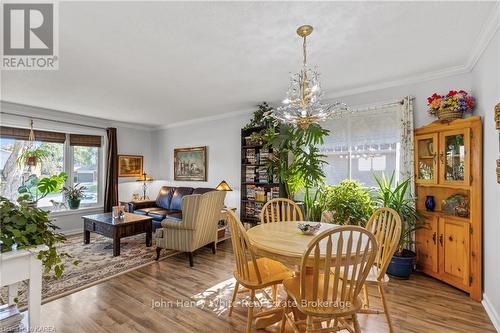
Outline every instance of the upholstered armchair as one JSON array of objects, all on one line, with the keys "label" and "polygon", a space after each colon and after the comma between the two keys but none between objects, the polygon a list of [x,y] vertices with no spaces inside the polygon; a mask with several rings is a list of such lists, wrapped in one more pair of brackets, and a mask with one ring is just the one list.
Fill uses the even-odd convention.
[{"label": "upholstered armchair", "polygon": [[161,223],[161,228],[157,229],[155,235],[156,243],[157,261],[159,258],[161,249],[171,249],[188,253],[190,266],[193,267],[193,252],[198,249],[206,245],[211,244],[213,253],[215,253],[217,236],[218,222],[221,215],[221,211],[224,207],[225,191],[211,191],[204,194],[186,195],[182,200],[182,221],[166,218]]}]

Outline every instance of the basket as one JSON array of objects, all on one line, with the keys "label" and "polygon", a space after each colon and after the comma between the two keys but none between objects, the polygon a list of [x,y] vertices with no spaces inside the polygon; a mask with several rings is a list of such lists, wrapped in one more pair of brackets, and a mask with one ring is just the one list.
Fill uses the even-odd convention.
[{"label": "basket", "polygon": [[450,122],[454,120],[463,118],[463,111],[456,111],[444,109],[440,109],[438,110],[437,111],[437,115],[438,119],[442,122]]}]

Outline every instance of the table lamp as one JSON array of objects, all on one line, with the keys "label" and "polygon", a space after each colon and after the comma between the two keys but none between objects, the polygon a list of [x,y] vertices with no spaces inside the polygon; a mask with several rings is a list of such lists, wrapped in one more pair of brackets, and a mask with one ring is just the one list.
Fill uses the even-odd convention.
[{"label": "table lamp", "polygon": [[136,180],[139,181],[143,182],[142,186],[143,190],[143,195],[141,199],[142,200],[149,200],[149,198],[146,194],[147,190],[147,182],[152,181],[153,181],[153,178],[150,176],[145,172],[144,172],[141,177]]},{"label": "table lamp", "polygon": [[230,188],[229,184],[224,180],[217,185],[216,190],[221,191],[233,191],[231,187]]}]

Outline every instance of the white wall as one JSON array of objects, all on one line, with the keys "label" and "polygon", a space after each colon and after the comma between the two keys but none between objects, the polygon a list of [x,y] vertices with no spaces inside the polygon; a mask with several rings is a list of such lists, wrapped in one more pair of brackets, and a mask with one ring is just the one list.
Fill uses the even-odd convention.
[{"label": "white wall", "polygon": [[495,130],[494,115],[494,106],[500,102],[500,32],[497,31],[496,35],[479,60],[472,72],[472,82],[473,92],[477,99],[477,113],[483,117],[483,197],[483,259],[484,299],[483,303],[496,327],[500,332],[500,244],[497,239],[500,234],[500,210],[499,206],[500,186],[496,181],[496,159],[500,158],[499,147],[499,131]]},{"label": "white wall", "polygon": [[[76,133],[103,135],[107,134],[103,128],[110,127],[117,127],[117,141],[119,154],[123,154],[144,155],[144,168],[148,173],[153,167],[153,163],[151,145],[151,129],[133,124],[124,123],[77,115],[59,111],[12,103],[1,101],[1,111],[9,114],[1,114],[0,124],[6,126],[28,126],[28,121],[29,117],[37,117],[46,119],[48,120],[34,120],[35,129],[49,130]],[[55,224],[61,228],[60,232],[67,233],[81,232],[82,228],[82,223],[81,216],[96,213],[102,212],[102,208],[84,209],[78,211],[58,212],[50,215],[56,219]],[[129,199],[129,189],[135,190],[140,187],[140,183],[134,181],[136,179],[124,178],[119,178],[119,195],[120,199]],[[71,124],[57,122],[58,120],[71,123]],[[125,183],[130,180],[134,180],[133,182]],[[105,150],[102,156],[106,156]]]},{"label": "white wall", "polygon": [[[240,141],[241,129],[249,119],[249,114],[240,115],[236,116],[163,129],[153,132],[154,148],[153,152],[155,168],[154,173],[160,180],[152,186],[156,188],[162,184],[196,187],[215,187],[221,180],[226,180],[234,191],[226,193],[226,206],[239,208],[241,170],[240,166],[241,152]],[[195,147],[197,146],[207,146],[207,163],[208,173],[206,182],[173,181],[174,148]]]},{"label": "white wall", "polygon": [[[427,110],[427,98],[435,92],[439,94],[445,94],[452,89],[458,90],[462,89],[467,91],[471,91],[471,73],[466,73],[427,81],[368,92],[349,96],[341,97],[337,99],[347,104],[352,107],[363,105],[372,104],[401,98],[410,95],[415,97],[414,106],[414,123],[415,127],[419,127],[437,119],[428,115]],[[323,75],[329,75],[327,73]]]}]

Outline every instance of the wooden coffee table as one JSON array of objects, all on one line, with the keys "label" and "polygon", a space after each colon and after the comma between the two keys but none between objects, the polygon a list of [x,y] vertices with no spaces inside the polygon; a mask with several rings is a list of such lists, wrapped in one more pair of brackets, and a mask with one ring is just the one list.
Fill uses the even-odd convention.
[{"label": "wooden coffee table", "polygon": [[111,213],[104,213],[85,216],[82,217],[84,221],[84,244],[90,244],[90,231],[113,239],[113,256],[120,256],[120,239],[122,238],[144,233],[146,233],[146,246],[149,247],[152,245],[152,217],[129,213],[125,213],[124,219],[117,219],[113,218]]}]

